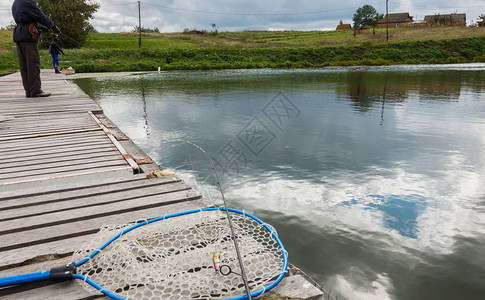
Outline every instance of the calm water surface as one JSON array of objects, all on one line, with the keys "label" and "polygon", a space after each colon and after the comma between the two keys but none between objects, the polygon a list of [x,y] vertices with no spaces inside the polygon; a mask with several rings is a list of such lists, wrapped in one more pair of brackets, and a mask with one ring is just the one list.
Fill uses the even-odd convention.
[{"label": "calm water surface", "polygon": [[343,68],[312,70],[256,70],[177,72],[77,80],[78,84],[103,107],[106,114],[132,139],[164,168],[170,168],[191,182],[193,173],[201,186],[209,188],[212,180],[209,163],[202,153],[183,141],[190,141],[201,146],[213,155],[222,178],[224,191],[231,207],[247,210],[275,227],[289,252],[290,261],[343,298],[352,299],[485,299],[485,64],[465,65]]}]

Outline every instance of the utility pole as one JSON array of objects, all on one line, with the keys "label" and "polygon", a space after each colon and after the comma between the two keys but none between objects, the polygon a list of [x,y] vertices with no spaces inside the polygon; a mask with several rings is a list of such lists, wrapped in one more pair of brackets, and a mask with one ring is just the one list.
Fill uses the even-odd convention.
[{"label": "utility pole", "polygon": [[139,50],[141,47],[141,14],[140,5],[141,1],[138,1],[138,5],[139,19]]},{"label": "utility pole", "polygon": [[389,34],[388,30],[389,24],[389,19],[388,4],[388,0],[386,0],[386,41],[389,41]]}]

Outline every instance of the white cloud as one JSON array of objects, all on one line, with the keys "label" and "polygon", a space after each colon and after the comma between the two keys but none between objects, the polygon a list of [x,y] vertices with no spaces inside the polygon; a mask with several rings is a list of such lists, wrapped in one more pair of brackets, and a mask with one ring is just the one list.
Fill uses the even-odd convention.
[{"label": "white cloud", "polygon": [[[344,276],[338,275],[331,279],[332,287],[340,293],[346,299],[356,299],[383,300],[392,299],[392,296],[387,292],[393,288],[391,282],[387,274],[376,274],[377,279],[368,284],[370,286],[365,288],[357,286],[348,281]],[[351,270],[354,272],[359,272],[364,273],[360,270]]]}]

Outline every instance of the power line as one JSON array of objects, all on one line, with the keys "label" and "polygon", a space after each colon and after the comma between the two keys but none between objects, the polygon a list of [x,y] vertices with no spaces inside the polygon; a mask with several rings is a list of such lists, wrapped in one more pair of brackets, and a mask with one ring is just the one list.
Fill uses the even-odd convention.
[{"label": "power line", "polygon": [[[443,9],[457,9],[476,8],[481,8],[485,7],[485,5],[481,5],[463,6],[459,7],[457,6],[449,7],[445,7],[437,5],[416,5],[412,4],[409,6],[414,7],[430,8]],[[390,2],[390,3],[398,5],[401,5],[401,3],[397,2]]]},{"label": "power line", "polygon": [[105,5],[101,5],[101,7],[107,7],[116,6],[131,5],[137,4],[137,2],[130,2],[126,3],[113,4]]},{"label": "power line", "polygon": [[[281,16],[302,15],[319,14],[328,13],[353,9],[355,9],[355,6],[345,8],[329,10],[318,11],[306,12],[271,13],[244,13],[222,12],[210,11],[198,10],[188,9],[173,7],[163,5],[155,4],[144,2],[142,4],[169,9],[189,12],[198,13],[212,14],[217,15],[225,15],[248,16]],[[374,5],[385,3],[386,2],[381,2]]]}]

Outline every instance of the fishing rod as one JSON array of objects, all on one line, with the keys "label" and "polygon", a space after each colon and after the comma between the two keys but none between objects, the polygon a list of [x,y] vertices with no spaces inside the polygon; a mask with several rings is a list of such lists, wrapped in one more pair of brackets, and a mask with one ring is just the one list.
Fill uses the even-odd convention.
[{"label": "fishing rod", "polygon": [[61,34],[62,36],[67,38],[80,46],[84,49],[92,51],[96,51],[95,49],[88,47],[85,46],[81,43],[67,35],[61,32],[59,32],[60,36]]},{"label": "fishing rod", "polygon": [[211,164],[211,167],[215,176],[217,187],[218,185],[222,198],[224,207],[230,228],[233,241],[241,270],[241,276],[243,280],[245,287],[246,293],[249,300],[252,300],[251,293],[248,282],[242,259],[237,241],[235,232],[230,215],[228,210],[227,205],[221,185],[216,171],[214,162],[210,154],[201,147],[189,141],[184,141],[189,144],[190,144],[198,149],[204,153],[208,158]]},{"label": "fishing rod", "polygon": [[65,34],[61,32],[59,32],[57,33],[65,37],[74,42],[82,47],[84,47],[83,44],[72,38]]},{"label": "fishing rod", "polygon": [[59,28],[57,26],[57,32],[53,31],[53,30],[42,25],[40,25],[42,29],[54,37],[58,37],[60,35],[66,38],[75,43],[81,47],[88,50],[96,51],[97,50],[87,47],[86,47],[81,43],[73,38],[61,32]]}]

